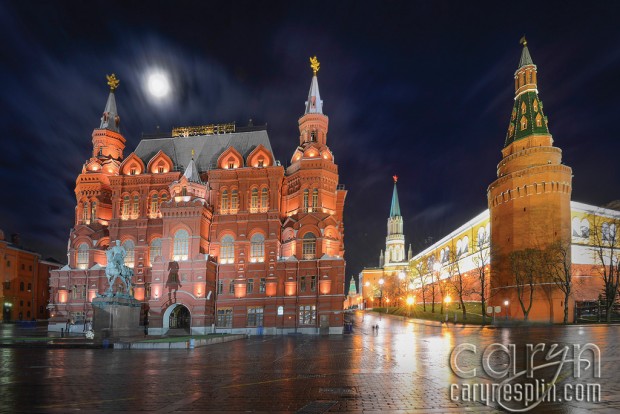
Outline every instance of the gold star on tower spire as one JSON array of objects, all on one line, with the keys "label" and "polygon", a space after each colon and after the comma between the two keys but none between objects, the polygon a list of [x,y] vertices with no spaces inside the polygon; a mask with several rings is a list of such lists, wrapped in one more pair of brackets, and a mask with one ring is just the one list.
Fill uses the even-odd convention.
[{"label": "gold star on tower spire", "polygon": [[110,87],[111,92],[114,92],[116,88],[117,89],[120,82],[120,81],[117,77],[116,79],[116,75],[114,73],[111,75],[106,75],[106,76],[108,82],[107,83]]},{"label": "gold star on tower spire", "polygon": [[310,57],[310,65],[313,71],[314,76],[316,76],[316,75],[319,70],[320,66],[320,62],[318,61],[316,56],[312,57]]}]

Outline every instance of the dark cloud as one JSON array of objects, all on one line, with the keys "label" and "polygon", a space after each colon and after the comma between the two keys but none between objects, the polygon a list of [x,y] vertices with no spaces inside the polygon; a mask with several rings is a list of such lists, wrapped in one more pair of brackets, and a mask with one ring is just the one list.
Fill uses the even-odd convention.
[{"label": "dark cloud", "polygon": [[[357,274],[364,265],[375,265],[384,243],[394,173],[398,174],[401,205],[408,241],[420,249],[428,235],[437,239],[486,208],[486,186],[494,179],[512,104],[512,78],[521,52],[517,40],[526,32],[534,61],[538,65],[540,92],[555,141],[564,150],[564,162],[574,168],[574,199],[599,205],[620,197],[616,117],[619,112],[620,30],[616,21],[620,6],[612,2],[585,5],[576,1],[520,3],[523,13],[496,2],[289,2],[212,4],[187,2],[9,2],[0,3],[1,56],[0,123],[3,127],[0,175],[3,186],[0,226],[6,233],[21,232],[23,243],[63,260],[68,232],[74,220],[74,182],[91,150],[91,132],[98,124],[107,96],[104,74],[115,72],[121,80],[117,101],[129,152],[136,147],[142,133],[184,125],[233,121],[267,123],[276,157],[286,164],[298,142],[297,120],[302,113],[310,78],[307,56],[318,55],[323,65],[318,78],[330,125],[328,140],[348,192],[345,215],[348,274]],[[144,77],[153,67],[170,73],[174,94],[167,102],[153,102],[144,92]]]}]

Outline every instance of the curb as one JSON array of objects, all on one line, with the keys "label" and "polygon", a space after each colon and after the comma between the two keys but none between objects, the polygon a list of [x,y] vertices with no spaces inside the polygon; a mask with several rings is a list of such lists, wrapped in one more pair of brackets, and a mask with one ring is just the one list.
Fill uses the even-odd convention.
[{"label": "curb", "polygon": [[152,349],[192,349],[219,343],[223,343],[243,339],[247,339],[249,335],[243,334],[233,334],[229,335],[211,338],[197,339],[191,339],[187,341],[175,342],[132,342],[120,341],[113,344],[113,349],[133,349],[137,350]]}]

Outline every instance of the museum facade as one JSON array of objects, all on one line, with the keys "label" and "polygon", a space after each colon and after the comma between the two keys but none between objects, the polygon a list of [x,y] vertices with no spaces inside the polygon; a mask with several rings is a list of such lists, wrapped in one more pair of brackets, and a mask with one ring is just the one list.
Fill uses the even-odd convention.
[{"label": "museum facade", "polygon": [[316,334],[342,332],[345,270],[343,213],[346,191],[339,181],[338,168],[327,142],[328,118],[323,112],[317,76],[318,61],[311,60],[314,71],[304,113],[298,121],[300,136],[287,168],[275,159],[266,128],[251,126],[240,128],[233,124],[175,128],[169,136],[141,140],[133,152],[125,156],[125,139],[119,129],[120,120],[114,93],[119,81],[113,76],[107,78],[111,89],[100,125],[92,134],[93,150],[77,178],[75,220],[68,243],[68,265],[51,273],[51,309],[50,330],[60,330],[70,318],[79,323],[93,317],[91,300],[109,287],[105,272],[107,249],[118,239],[126,251],[125,264],[133,269],[133,296],[142,303],[142,323],[148,321],[149,334],[228,332],[278,334],[292,332]]}]

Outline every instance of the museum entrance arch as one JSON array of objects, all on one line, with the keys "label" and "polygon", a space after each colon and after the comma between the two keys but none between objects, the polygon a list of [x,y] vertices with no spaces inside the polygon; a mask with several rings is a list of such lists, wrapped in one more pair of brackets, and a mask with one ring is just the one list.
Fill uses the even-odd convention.
[{"label": "museum entrance arch", "polygon": [[185,306],[181,304],[173,304],[165,311],[163,321],[163,331],[165,332],[174,331],[179,332],[184,331],[188,333],[190,332],[191,322],[191,315],[189,309]]}]

